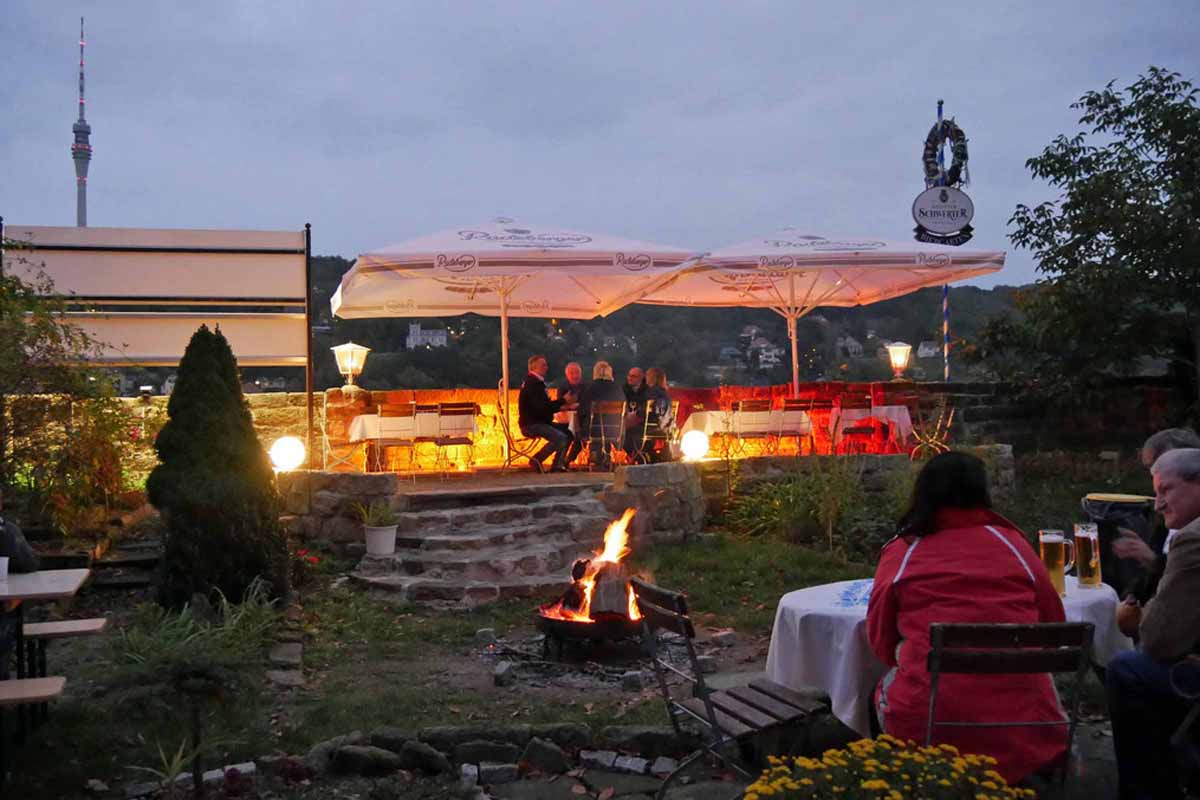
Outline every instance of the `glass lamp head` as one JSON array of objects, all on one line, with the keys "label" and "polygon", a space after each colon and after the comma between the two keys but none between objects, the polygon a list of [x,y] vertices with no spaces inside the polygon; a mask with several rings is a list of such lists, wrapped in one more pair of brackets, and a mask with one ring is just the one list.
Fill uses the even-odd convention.
[{"label": "glass lamp head", "polygon": [[902,379],[902,374],[909,364],[912,346],[906,343],[897,341],[887,345],[886,348],[888,352],[890,362],[896,380]]},{"label": "glass lamp head", "polygon": [[361,374],[365,365],[365,361],[370,348],[356,344],[351,341],[331,348],[335,356],[339,372],[346,377],[347,386],[352,386],[356,377]]}]

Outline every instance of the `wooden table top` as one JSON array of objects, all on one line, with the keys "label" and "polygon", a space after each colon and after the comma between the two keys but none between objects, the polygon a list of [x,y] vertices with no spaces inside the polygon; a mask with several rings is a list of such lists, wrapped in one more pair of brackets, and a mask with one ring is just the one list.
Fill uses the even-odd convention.
[{"label": "wooden table top", "polygon": [[4,578],[0,579],[0,601],[58,600],[74,596],[90,574],[90,569],[64,569],[62,570],[43,570],[31,573],[10,573]]}]

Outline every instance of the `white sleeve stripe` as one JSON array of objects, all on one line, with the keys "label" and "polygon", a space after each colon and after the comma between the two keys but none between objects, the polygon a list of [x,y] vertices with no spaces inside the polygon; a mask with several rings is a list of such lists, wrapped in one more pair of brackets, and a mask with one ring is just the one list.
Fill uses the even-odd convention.
[{"label": "white sleeve stripe", "polygon": [[1036,583],[1033,572],[1028,565],[1015,546],[1002,534],[992,526],[985,527],[990,532],[1004,544],[1008,548],[1021,564],[1032,582]]},{"label": "white sleeve stripe", "polygon": [[916,537],[913,542],[909,546],[903,558],[900,566],[896,574],[893,579],[893,584],[897,582],[901,577],[912,554],[917,546],[921,542],[921,537]]}]

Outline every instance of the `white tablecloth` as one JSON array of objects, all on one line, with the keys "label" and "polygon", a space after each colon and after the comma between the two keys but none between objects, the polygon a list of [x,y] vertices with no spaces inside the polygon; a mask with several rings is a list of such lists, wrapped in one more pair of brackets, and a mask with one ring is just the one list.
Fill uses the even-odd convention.
[{"label": "white tablecloth", "polygon": [[[739,411],[696,411],[691,413],[681,427],[681,434],[694,430],[700,430],[709,436],[729,434],[734,436],[740,431],[746,429],[747,425],[739,420]],[[769,412],[764,430],[770,433],[777,433],[782,430],[784,421],[784,410],[774,409]],[[806,434],[811,430],[811,423],[807,412],[791,412],[794,420],[798,420],[797,425],[789,424],[787,428],[795,428]],[[759,417],[763,412],[745,412]]]},{"label": "white tablecloth", "polygon": [[[912,434],[914,429],[907,406],[901,405],[881,405],[866,409],[847,409],[839,413],[835,410],[830,416],[830,422],[831,432],[836,442],[840,437],[840,429],[851,426],[853,422],[873,417],[889,424],[891,438],[901,443]],[[841,426],[835,431],[834,426]]]},{"label": "white tablecloth", "polygon": [[[866,611],[873,580],[867,579],[823,585],[788,593],[779,601],[767,662],[767,675],[773,681],[792,688],[816,687],[829,692],[834,715],[861,735],[869,736],[868,714],[875,686],[887,670],[870,649],[866,632]],[[1088,621],[1095,626],[1094,657],[1097,664],[1103,665],[1120,652],[1132,649],[1133,643],[1116,628],[1115,613],[1118,599],[1113,589],[1106,585],[1093,589],[1079,589],[1075,577],[1067,576],[1064,605],[1068,621]]]},{"label": "white tablecloth", "polygon": [[439,418],[437,410],[426,412],[419,412],[413,417],[381,417],[376,414],[358,415],[352,419],[349,430],[349,439],[352,443],[379,439],[410,440],[416,437],[431,438],[439,436]]}]

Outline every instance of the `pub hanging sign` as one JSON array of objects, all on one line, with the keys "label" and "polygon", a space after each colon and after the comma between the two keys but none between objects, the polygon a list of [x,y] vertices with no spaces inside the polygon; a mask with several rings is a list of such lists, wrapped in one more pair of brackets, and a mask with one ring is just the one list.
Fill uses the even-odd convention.
[{"label": "pub hanging sign", "polygon": [[[973,229],[970,224],[974,214],[973,203],[967,194],[957,187],[969,182],[967,140],[964,133],[953,120],[941,120],[941,102],[939,101],[939,119],[930,131],[924,144],[923,159],[926,188],[913,202],[912,214],[916,227],[914,231],[916,241],[955,246],[962,245],[973,237]],[[952,162],[950,168],[945,169],[942,151],[946,143],[951,146]]]}]

